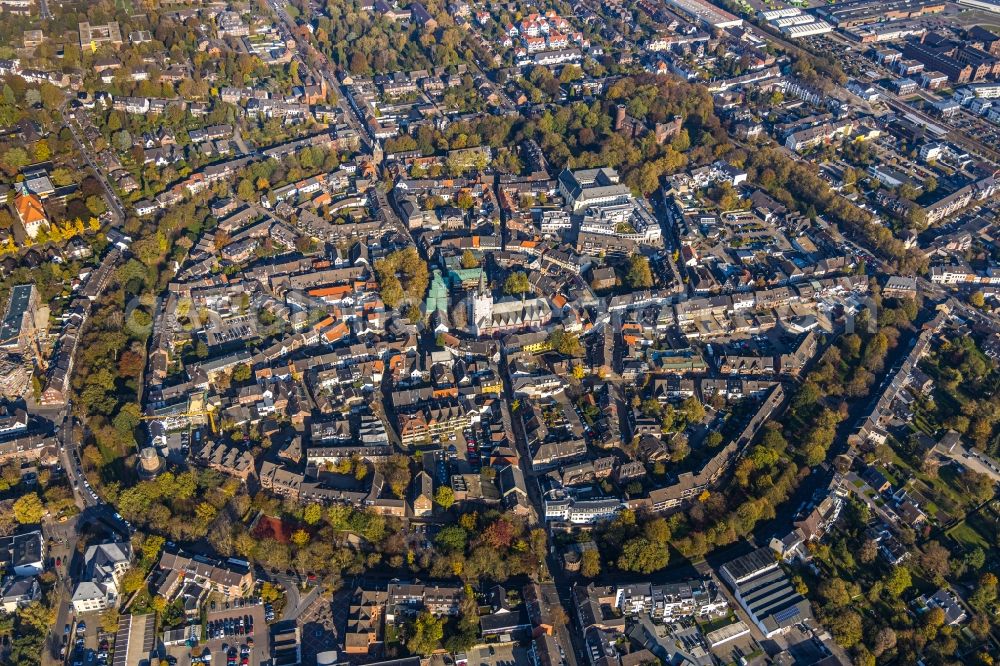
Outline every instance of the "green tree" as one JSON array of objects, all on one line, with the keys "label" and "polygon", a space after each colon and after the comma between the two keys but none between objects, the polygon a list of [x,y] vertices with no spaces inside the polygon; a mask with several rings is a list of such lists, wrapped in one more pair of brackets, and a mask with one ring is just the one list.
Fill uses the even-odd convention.
[{"label": "green tree", "polygon": [[169,604],[166,598],[161,595],[156,595],[150,602],[151,608],[157,613],[161,615],[165,612]]},{"label": "green tree", "polygon": [[428,655],[437,649],[444,634],[443,620],[433,615],[427,611],[423,611],[408,625],[407,630],[408,639],[406,645],[408,650],[415,655]]},{"label": "green tree", "polygon": [[255,197],[256,190],[252,181],[248,178],[244,178],[239,182],[237,189],[237,196],[244,201],[249,201]]},{"label": "green tree", "polygon": [[713,448],[718,447],[722,443],[724,439],[722,434],[716,431],[712,431],[706,436],[705,443],[709,448]]},{"label": "green tree", "polygon": [[852,596],[847,584],[844,580],[838,577],[822,581],[818,590],[820,595],[828,605],[834,608],[839,608],[844,607],[850,604]]},{"label": "green tree", "polygon": [[601,567],[601,560],[599,552],[593,548],[584,550],[581,556],[581,560],[580,571],[581,575],[587,578],[595,578],[600,575]]},{"label": "green tree", "polygon": [[998,587],[998,580],[996,575],[991,572],[986,572],[979,577],[978,585],[972,594],[969,598],[969,602],[975,609],[984,610],[997,599]]},{"label": "green tree", "polygon": [[721,210],[726,211],[736,209],[740,204],[739,192],[728,182],[724,182],[715,186],[710,193],[710,198],[716,202]]},{"label": "green tree", "polygon": [[927,213],[923,207],[913,202],[908,208],[906,214],[906,221],[910,228],[921,230],[925,229],[928,225]]},{"label": "green tree", "polygon": [[405,494],[406,489],[410,482],[410,470],[409,466],[410,460],[407,456],[400,454],[395,454],[382,464],[382,472],[385,479],[393,493],[398,498],[403,498]]},{"label": "green tree", "polygon": [[434,498],[434,502],[446,510],[450,509],[455,502],[455,497],[454,492],[451,487],[444,485],[437,487]]},{"label": "green tree", "polygon": [[102,613],[100,617],[100,625],[102,630],[106,633],[110,633],[112,634],[117,632],[119,621],[119,613],[117,609],[111,608]]},{"label": "green tree", "polygon": [[671,144],[674,150],[681,152],[689,150],[691,146],[690,134],[686,128],[682,128],[675,138],[673,140]]},{"label": "green tree", "polygon": [[54,85],[47,82],[43,82],[39,90],[42,103],[45,109],[49,111],[56,110],[65,100],[65,95],[59,88]]},{"label": "green tree", "polygon": [[125,595],[130,595],[139,590],[145,585],[145,576],[143,571],[137,568],[131,568],[122,577],[121,587],[122,591]]},{"label": "green tree", "polygon": [[565,83],[570,83],[578,80],[583,77],[583,73],[580,67],[577,65],[570,64],[565,66],[561,72],[559,78],[560,82]]},{"label": "green tree", "polygon": [[139,424],[141,420],[141,407],[135,403],[125,403],[120,409],[113,421],[115,429],[124,434],[131,435],[134,430]]},{"label": "green tree", "polygon": [[669,560],[669,551],[666,543],[656,543],[642,535],[628,540],[623,545],[617,563],[618,568],[622,570],[647,574],[660,570],[666,566]]},{"label": "green tree", "polygon": [[101,215],[108,209],[104,198],[98,195],[93,195],[86,198],[85,204],[87,208],[95,217],[99,217]]},{"label": "green tree", "polygon": [[303,519],[308,525],[316,525],[322,517],[322,508],[319,504],[311,503],[304,508]]},{"label": "green tree", "polygon": [[3,167],[11,174],[30,163],[30,159],[26,150],[20,147],[14,147],[6,151],[3,156],[2,163]]},{"label": "green tree", "polygon": [[33,156],[36,161],[45,161],[51,158],[51,149],[46,141],[37,141],[33,148]]},{"label": "green tree", "polygon": [[455,202],[457,207],[463,210],[470,210],[475,204],[475,200],[470,192],[463,190],[456,198]]},{"label": "green tree", "polygon": [[531,291],[531,287],[528,278],[527,274],[521,271],[517,271],[510,274],[505,280],[503,288],[504,293],[508,295],[517,295]]},{"label": "green tree", "polygon": [[382,299],[388,307],[394,308],[404,299],[404,294],[402,286],[398,279],[393,275],[389,275],[379,280]]},{"label": "green tree", "polygon": [[61,187],[69,185],[75,181],[72,173],[68,169],[59,167],[53,170],[51,174],[51,179],[54,185]]},{"label": "green tree", "polygon": [[471,269],[479,267],[480,263],[473,252],[469,249],[465,249],[462,254],[460,264],[463,269]]},{"label": "green tree", "polygon": [[236,382],[244,382],[250,379],[252,372],[250,365],[245,363],[237,365],[233,370],[232,375],[232,380]]},{"label": "green tree", "polygon": [[915,199],[919,196],[919,189],[914,185],[910,183],[903,183],[897,190],[898,195],[902,198],[911,201]]},{"label": "green tree", "polygon": [[630,257],[627,272],[625,278],[626,285],[633,289],[644,289],[652,287],[653,283],[653,277],[648,258],[639,254],[635,254]]},{"label": "green tree", "polygon": [[986,561],[986,553],[981,547],[977,546],[963,556],[963,560],[964,564],[975,571],[982,569]]},{"label": "green tree", "polygon": [[117,150],[123,153],[130,150],[132,147],[133,143],[131,135],[128,130],[122,130],[115,132],[112,136],[112,142]]},{"label": "green tree", "polygon": [[152,561],[157,557],[165,542],[164,537],[157,535],[149,535],[143,542],[141,550],[142,555],[142,559],[148,562]]},{"label": "green tree", "polygon": [[444,551],[450,553],[463,552],[466,546],[468,538],[468,532],[462,527],[458,525],[447,525],[441,529],[435,538],[435,545]]},{"label": "green tree", "polygon": [[995,488],[992,479],[986,474],[977,472],[971,469],[965,469],[959,478],[959,482],[965,489],[969,496],[977,503],[981,503],[989,501],[994,495]]},{"label": "green tree", "polygon": [[574,333],[568,332],[561,328],[552,331],[548,337],[548,342],[551,349],[565,356],[577,357],[583,355],[583,349],[578,335]]},{"label": "green tree", "polygon": [[703,405],[695,396],[691,396],[682,402],[680,406],[680,411],[684,413],[686,418],[689,423],[697,423],[701,421],[705,418],[705,410]]},{"label": "green tree", "polygon": [[16,500],[13,506],[13,512],[16,521],[21,524],[35,524],[40,522],[46,511],[45,508],[37,494],[33,493],[29,493],[22,496]]},{"label": "green tree", "polygon": [[885,584],[885,588],[891,597],[900,597],[912,584],[912,580],[910,572],[908,568],[904,566],[895,566],[886,579]]},{"label": "green tree", "polygon": [[856,645],[861,641],[863,634],[862,618],[858,613],[852,610],[842,610],[828,618],[828,622],[831,632],[838,643],[845,648],[849,648]]},{"label": "green tree", "polygon": [[397,251],[375,262],[375,271],[380,287],[380,291],[383,300],[388,307],[396,308],[406,295],[415,300],[422,300],[426,293],[430,277],[427,265],[417,252],[415,247],[410,246],[402,250]]}]

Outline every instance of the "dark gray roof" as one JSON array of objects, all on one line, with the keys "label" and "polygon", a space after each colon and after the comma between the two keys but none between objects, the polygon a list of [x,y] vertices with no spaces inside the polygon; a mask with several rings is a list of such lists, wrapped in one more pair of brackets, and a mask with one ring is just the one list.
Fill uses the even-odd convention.
[{"label": "dark gray roof", "polygon": [[510,631],[531,625],[524,607],[515,612],[510,612],[496,613],[480,617],[480,626],[483,633],[491,632]]},{"label": "dark gray roof", "polygon": [[755,574],[776,564],[775,557],[769,547],[762,547],[754,551],[731,561],[722,566],[723,568],[734,581],[739,581]]}]

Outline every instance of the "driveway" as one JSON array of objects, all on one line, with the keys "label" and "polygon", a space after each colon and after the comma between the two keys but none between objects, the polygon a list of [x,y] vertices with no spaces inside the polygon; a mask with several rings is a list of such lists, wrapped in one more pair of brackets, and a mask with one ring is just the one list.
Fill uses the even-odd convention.
[{"label": "driveway", "polygon": [[340,639],[340,635],[333,610],[333,603],[324,595],[318,594],[298,616],[298,621],[301,633],[302,655],[302,660],[304,664],[316,663],[316,655],[331,650],[337,649]]},{"label": "driveway", "polygon": [[1000,463],[986,454],[975,450],[970,450],[966,445],[959,445],[954,447],[952,451],[944,451],[939,447],[935,449],[938,455],[943,458],[952,460],[964,467],[989,476],[995,482],[1000,482]]},{"label": "driveway", "polygon": [[290,603],[286,606],[282,619],[296,621],[309,610],[322,591],[322,586],[315,586],[305,595],[298,598],[296,606],[293,607]]}]

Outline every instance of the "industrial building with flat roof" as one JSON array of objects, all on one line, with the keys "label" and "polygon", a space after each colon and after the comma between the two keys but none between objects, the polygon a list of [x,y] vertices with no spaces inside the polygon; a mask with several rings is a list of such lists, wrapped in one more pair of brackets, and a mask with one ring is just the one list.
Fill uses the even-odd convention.
[{"label": "industrial building with flat roof", "polygon": [[844,28],[889,20],[913,18],[929,14],[944,12],[946,2],[930,0],[849,0],[848,2],[817,8],[817,13],[838,28]]},{"label": "industrial building with flat roof", "polygon": [[817,19],[814,15],[805,13],[798,8],[794,7],[764,12],[759,12],[758,16],[764,19],[774,28],[791,38],[798,38],[831,32],[833,27],[825,21]]},{"label": "industrial building with flat roof", "polygon": [[723,578],[732,589],[737,599],[754,622],[767,638],[783,633],[792,626],[812,617],[809,602],[796,591],[790,580],[781,568],[770,548],[762,547],[748,554],[731,561],[721,567],[720,572]]},{"label": "industrial building with flat roof", "polygon": [[0,349],[24,351],[29,338],[34,334],[34,314],[38,304],[38,297],[37,292],[33,284],[22,284],[13,287],[4,317],[0,326]]},{"label": "industrial building with flat roof", "polygon": [[707,27],[723,29],[742,26],[743,20],[732,14],[703,0],[665,0],[666,4],[670,7],[681,12]]},{"label": "industrial building with flat roof", "polygon": [[805,23],[800,23],[783,26],[779,28],[782,33],[788,37],[793,38],[800,38],[828,33],[832,31],[832,26],[824,20],[816,20]]}]

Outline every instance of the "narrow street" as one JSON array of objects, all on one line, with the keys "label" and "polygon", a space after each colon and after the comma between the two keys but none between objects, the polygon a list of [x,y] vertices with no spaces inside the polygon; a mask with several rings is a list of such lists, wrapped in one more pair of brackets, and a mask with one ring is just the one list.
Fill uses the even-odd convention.
[{"label": "narrow street", "polygon": [[[113,190],[106,177],[96,164],[90,150],[78,133],[78,122],[74,118],[66,123],[80,152],[100,183],[105,193],[105,198],[115,217],[115,224],[122,224],[126,217],[123,204],[118,196]],[[65,113],[65,107],[61,110]]]},{"label": "narrow street", "polygon": [[233,139],[240,151],[244,155],[249,155],[254,152],[249,147],[241,133],[238,125],[233,125]]},{"label": "narrow street", "polygon": [[[550,544],[547,556],[542,566],[546,569],[541,572],[542,582],[552,581],[557,589],[559,601],[570,621],[568,626],[557,627],[557,637],[565,652],[567,666],[578,666],[578,662],[584,664],[588,664],[582,629],[577,625],[576,612],[571,595],[571,582],[562,567],[554,547]],[[531,455],[524,437],[519,417],[508,410],[513,400],[513,392],[507,367],[507,360],[504,354],[501,361],[501,375],[503,379],[505,400],[502,400],[505,429],[521,461],[520,466],[525,472],[525,485],[537,519],[544,529],[544,503],[536,475],[531,470]]]}]

